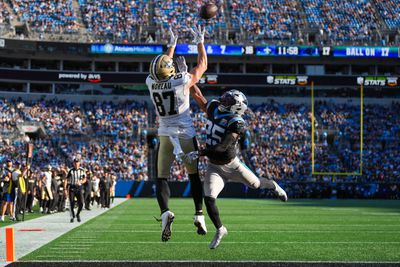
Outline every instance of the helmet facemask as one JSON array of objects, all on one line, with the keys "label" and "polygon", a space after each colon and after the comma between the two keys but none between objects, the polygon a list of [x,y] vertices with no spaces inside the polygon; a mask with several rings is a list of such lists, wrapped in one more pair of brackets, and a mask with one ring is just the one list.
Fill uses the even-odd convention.
[{"label": "helmet facemask", "polygon": [[219,108],[221,111],[225,111],[233,113],[242,116],[245,112],[247,110],[248,102],[246,96],[241,92],[237,90],[231,90],[226,92],[221,96],[220,100],[220,104]]}]

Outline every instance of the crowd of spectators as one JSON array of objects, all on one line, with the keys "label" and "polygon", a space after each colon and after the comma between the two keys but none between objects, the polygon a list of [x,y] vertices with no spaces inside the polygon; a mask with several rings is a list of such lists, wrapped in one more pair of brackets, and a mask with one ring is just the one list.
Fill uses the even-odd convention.
[{"label": "crowd of spectators", "polygon": [[136,37],[137,27],[140,25],[145,26],[149,24],[149,4],[147,0],[136,1],[130,0],[103,0],[99,1],[91,0],[79,0],[81,12],[86,26],[89,33],[96,37],[104,37],[112,39],[117,37],[119,40],[130,41],[134,41]]},{"label": "crowd of spectators", "polygon": [[0,133],[4,135],[11,133],[15,131],[17,123],[23,121],[23,117],[22,117],[21,113],[19,113],[17,108],[14,104],[13,102],[10,102],[6,99],[0,99],[0,128],[1,126]]},{"label": "crowd of spectators", "polygon": [[369,0],[349,1],[334,0],[329,2],[322,0],[301,0],[304,9],[309,23],[310,25],[323,31],[329,40],[342,41],[370,41],[375,30],[379,28],[378,15],[373,4]]},{"label": "crowd of spectators", "polygon": [[8,10],[4,2],[4,0],[0,0],[0,24],[10,24],[10,22],[13,18],[13,16]]},{"label": "crowd of spectators", "polygon": [[168,32],[166,29],[171,28],[179,33],[180,43],[184,40],[190,40],[193,38],[189,29],[195,27],[199,24],[203,24],[206,29],[206,39],[209,41],[215,39],[217,30],[226,28],[226,21],[224,9],[224,0],[219,0],[214,2],[219,7],[219,11],[216,17],[204,23],[198,20],[198,12],[204,1],[198,0],[191,1],[189,0],[178,1],[170,0],[154,0],[154,14],[152,21],[155,25],[160,26],[159,29],[164,29],[161,31],[157,31],[155,38],[157,40],[168,40],[167,36]]},{"label": "crowd of spectators", "polygon": [[123,103],[101,102],[88,102],[84,103],[85,112],[94,132],[98,135],[109,135],[123,137],[136,136],[140,133],[141,129],[146,129],[148,126],[148,116],[149,116],[146,105],[142,103],[128,101]]},{"label": "crowd of spectators", "polygon": [[51,101],[39,101],[23,103],[24,102],[19,103],[20,108],[24,113],[25,121],[32,122],[42,122],[49,135],[62,134],[76,134],[83,133],[88,131],[88,126],[84,118],[84,115],[80,106],[76,104],[66,101],[60,101],[55,100]]},{"label": "crowd of spectators", "polygon": [[55,33],[66,34],[77,33],[80,27],[77,22],[77,18],[73,9],[72,0],[55,0],[51,1],[37,0],[11,0],[13,10],[20,20],[29,24],[31,29],[37,32],[44,33]]},{"label": "crowd of spectators", "polygon": [[269,40],[273,39],[278,40],[287,39],[291,39],[298,28],[302,25],[299,13],[299,9],[297,6],[297,2],[286,0],[257,0],[253,1],[231,0],[229,1],[230,21],[233,27],[241,28],[249,34],[248,39],[253,40]]},{"label": "crowd of spectators", "polygon": [[[208,42],[220,40],[233,40],[237,42],[265,42],[273,40],[278,41],[300,42],[303,38],[302,30],[310,26],[318,29],[320,34],[327,40],[337,43],[350,41],[357,42],[370,42],[382,38],[381,33],[384,28],[395,29],[400,25],[400,8],[396,1],[360,0],[345,1],[335,0],[329,2],[321,0],[300,0],[296,1],[282,0],[256,0],[252,1],[234,0],[218,0],[214,1],[220,9],[216,17],[206,21],[198,19],[198,12],[204,1],[144,0],[137,1],[129,0],[78,0],[81,15],[74,11],[72,0],[45,1],[41,0],[11,0],[7,2],[3,0],[0,3],[0,23],[10,23],[14,16],[23,22],[27,22],[34,31],[41,33],[58,33],[62,34],[81,33],[80,29],[86,28],[91,40],[104,40],[128,42],[162,42],[166,40],[167,28],[172,28],[180,33],[181,41],[187,42],[191,36],[189,28],[201,24],[206,26],[206,38]],[[150,33],[141,26],[156,26],[154,31]],[[225,30],[235,31],[234,37],[225,35]],[[82,17],[83,25],[78,24],[78,16]],[[14,12],[10,13],[6,7],[7,3]]]},{"label": "crowd of spectators", "polygon": [[102,140],[86,142],[79,141],[81,142],[62,141],[59,145],[63,155],[71,161],[74,156],[78,154],[81,159],[82,167],[86,168],[100,176],[106,173],[110,173],[114,175],[119,179],[130,180],[148,180],[147,149],[146,143],[142,144],[136,140],[122,139],[110,140]]},{"label": "crowd of spectators", "polygon": [[390,29],[394,29],[399,27],[400,25],[400,6],[397,0],[386,0],[384,1],[376,1],[376,4],[379,12],[386,24]]}]

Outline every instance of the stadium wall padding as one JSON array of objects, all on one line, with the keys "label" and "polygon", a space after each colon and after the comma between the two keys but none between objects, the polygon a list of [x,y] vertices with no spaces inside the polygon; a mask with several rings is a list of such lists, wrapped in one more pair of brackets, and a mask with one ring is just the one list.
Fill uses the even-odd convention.
[{"label": "stadium wall padding", "polygon": [[116,185],[115,192],[116,197],[126,197],[129,192],[130,192],[132,187],[135,183],[136,182],[132,181],[119,180]]}]

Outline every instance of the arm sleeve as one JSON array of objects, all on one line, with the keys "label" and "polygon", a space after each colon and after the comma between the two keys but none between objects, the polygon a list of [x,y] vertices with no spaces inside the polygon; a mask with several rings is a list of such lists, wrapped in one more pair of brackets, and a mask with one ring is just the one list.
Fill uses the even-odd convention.
[{"label": "arm sleeve", "polygon": [[212,117],[214,112],[215,108],[217,108],[218,104],[218,101],[216,100],[211,100],[213,101],[208,101],[206,107],[207,113],[207,117]]},{"label": "arm sleeve", "polygon": [[225,136],[221,143],[218,144],[207,148],[203,150],[200,150],[200,156],[207,156],[216,153],[222,153],[226,151],[229,147],[237,141],[239,136],[235,136],[233,132],[228,132]]}]

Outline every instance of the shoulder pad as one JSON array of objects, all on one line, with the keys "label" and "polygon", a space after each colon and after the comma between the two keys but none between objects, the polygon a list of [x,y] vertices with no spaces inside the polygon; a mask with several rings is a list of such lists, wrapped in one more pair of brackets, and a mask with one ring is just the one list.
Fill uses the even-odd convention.
[{"label": "shoulder pad", "polygon": [[208,117],[212,117],[213,114],[215,109],[218,107],[219,103],[219,101],[215,100],[210,100],[212,101],[208,101],[206,106],[207,114]]},{"label": "shoulder pad", "polygon": [[241,135],[242,134],[245,132],[246,128],[246,124],[244,120],[240,117],[234,117],[229,121],[227,126],[229,131],[236,133]]},{"label": "shoulder pad", "polygon": [[152,75],[148,75],[146,79],[146,85],[148,86],[152,85],[150,84],[154,82],[154,79],[150,76]]},{"label": "shoulder pad", "polygon": [[208,101],[206,106],[207,110],[210,108],[215,108],[217,105],[218,107],[219,101],[215,100],[210,100],[212,101]]},{"label": "shoulder pad", "polygon": [[182,73],[177,73],[176,75],[171,78],[170,78],[175,84],[176,85],[185,84],[189,82],[191,78],[191,74],[190,74],[187,72],[180,72]]}]

